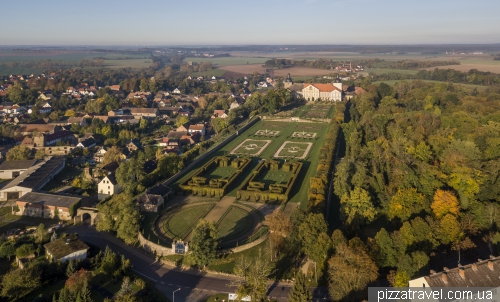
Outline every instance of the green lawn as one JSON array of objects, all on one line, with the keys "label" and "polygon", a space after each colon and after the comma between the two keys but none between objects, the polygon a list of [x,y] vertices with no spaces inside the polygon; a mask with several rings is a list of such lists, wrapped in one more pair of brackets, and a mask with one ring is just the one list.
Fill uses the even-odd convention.
[{"label": "green lawn", "polygon": [[267,171],[266,173],[262,174],[255,178],[255,181],[262,182],[266,184],[268,188],[270,184],[286,184],[290,178],[292,174],[288,172],[285,172],[280,170],[278,171]]},{"label": "green lawn", "polygon": [[234,152],[234,154],[240,154],[253,155],[258,153],[269,141],[270,140],[265,140],[247,139],[244,143],[239,146],[236,146],[234,150],[233,148],[230,152]]},{"label": "green lawn", "polygon": [[244,57],[223,57],[215,58],[193,57],[186,57],[183,61],[190,62],[194,62],[198,63],[205,62],[211,62],[213,67],[215,65],[220,67],[221,66],[241,65],[250,64],[263,64],[268,58]]},{"label": "green lawn", "polygon": [[208,180],[222,178],[230,178],[235,172],[236,174],[237,169],[231,166],[223,167],[217,166],[212,170],[207,173],[203,174],[202,176],[207,178]]},{"label": "green lawn", "polygon": [[253,225],[253,219],[248,212],[238,207],[231,206],[227,214],[223,218],[222,222],[218,225],[219,237],[222,241],[225,241],[237,238],[251,229]]},{"label": "green lawn", "polygon": [[420,71],[418,70],[408,70],[400,69],[380,68],[372,68],[370,69],[368,68],[363,71],[369,73],[382,74],[392,73],[409,74],[416,74]]},{"label": "green lawn", "polygon": [[163,226],[166,233],[176,238],[181,238],[183,239],[189,234],[189,230],[195,225],[199,218],[204,217],[212,208],[214,204],[204,204],[206,205],[201,205],[185,208],[173,214],[171,218],[170,217],[165,220],[165,224],[169,224]]},{"label": "green lawn", "polygon": [[[299,158],[303,157],[305,155],[307,156],[306,152],[308,147],[311,143],[312,142],[289,142],[285,144],[283,149],[281,150],[277,156],[282,157],[290,157],[295,158],[293,157]],[[305,138],[302,140],[311,140],[313,139]]]},{"label": "green lawn", "polygon": [[232,274],[234,273],[234,268],[237,260],[241,257],[246,257],[250,259],[250,260],[255,259],[261,254],[265,254],[267,247],[267,239],[265,241],[251,248],[241,252],[227,254],[217,259],[207,266],[209,270]]},{"label": "green lawn", "polygon": [[216,68],[211,70],[200,72],[196,72],[191,75],[197,77],[199,76],[208,77],[216,76],[217,77],[221,77],[228,71]]}]

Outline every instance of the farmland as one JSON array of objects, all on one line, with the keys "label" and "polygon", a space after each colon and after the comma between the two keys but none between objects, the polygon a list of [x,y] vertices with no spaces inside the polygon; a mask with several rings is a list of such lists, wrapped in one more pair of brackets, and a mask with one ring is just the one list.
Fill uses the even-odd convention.
[{"label": "farmland", "polygon": [[205,62],[211,62],[213,66],[230,66],[234,65],[253,64],[260,64],[260,65],[264,64],[267,58],[243,56],[239,57],[235,56],[229,57],[208,58],[202,57],[186,57],[183,61],[190,62],[200,63]]},{"label": "farmland", "polygon": [[[454,83],[453,85],[457,87],[462,87],[468,89],[472,89],[477,88],[478,91],[483,91],[487,89],[489,87],[480,85],[466,84]],[[403,81],[401,80],[388,80],[384,81],[376,81],[372,83],[374,84],[385,83],[392,86],[393,85],[398,82]],[[441,83],[448,84],[448,82],[435,81],[431,80],[404,80],[408,82],[415,81],[421,81],[431,83]]]}]

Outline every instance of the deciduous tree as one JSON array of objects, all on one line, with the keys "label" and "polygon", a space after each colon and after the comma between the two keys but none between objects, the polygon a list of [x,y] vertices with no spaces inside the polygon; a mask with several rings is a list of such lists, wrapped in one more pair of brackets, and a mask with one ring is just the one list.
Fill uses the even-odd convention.
[{"label": "deciduous tree", "polygon": [[200,267],[204,267],[211,263],[216,257],[217,250],[218,246],[218,238],[217,229],[214,223],[201,219],[197,224],[193,230],[189,248],[190,248],[190,252],[189,257],[192,261],[194,263]]}]

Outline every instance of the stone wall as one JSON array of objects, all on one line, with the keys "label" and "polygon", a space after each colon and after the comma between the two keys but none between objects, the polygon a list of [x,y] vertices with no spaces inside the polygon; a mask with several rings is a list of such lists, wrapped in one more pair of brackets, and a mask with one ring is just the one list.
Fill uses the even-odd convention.
[{"label": "stone wall", "polygon": [[164,256],[169,255],[174,253],[171,248],[156,244],[146,239],[141,233],[142,232],[138,232],[138,236],[139,242],[143,249],[149,252],[159,256]]}]

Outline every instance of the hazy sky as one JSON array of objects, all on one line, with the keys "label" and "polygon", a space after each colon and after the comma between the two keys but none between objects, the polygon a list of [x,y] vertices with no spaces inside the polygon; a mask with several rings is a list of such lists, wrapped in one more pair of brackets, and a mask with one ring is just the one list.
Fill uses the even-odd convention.
[{"label": "hazy sky", "polygon": [[242,1],[228,0],[184,0],[180,1],[162,0],[88,0],[84,1],[52,0],[45,1],[26,0],[22,1],[4,1],[1,6],[0,30],[0,45],[82,45],[86,44],[101,45],[206,45],[235,44],[387,44],[500,43],[500,0],[301,0],[246,0]]}]

